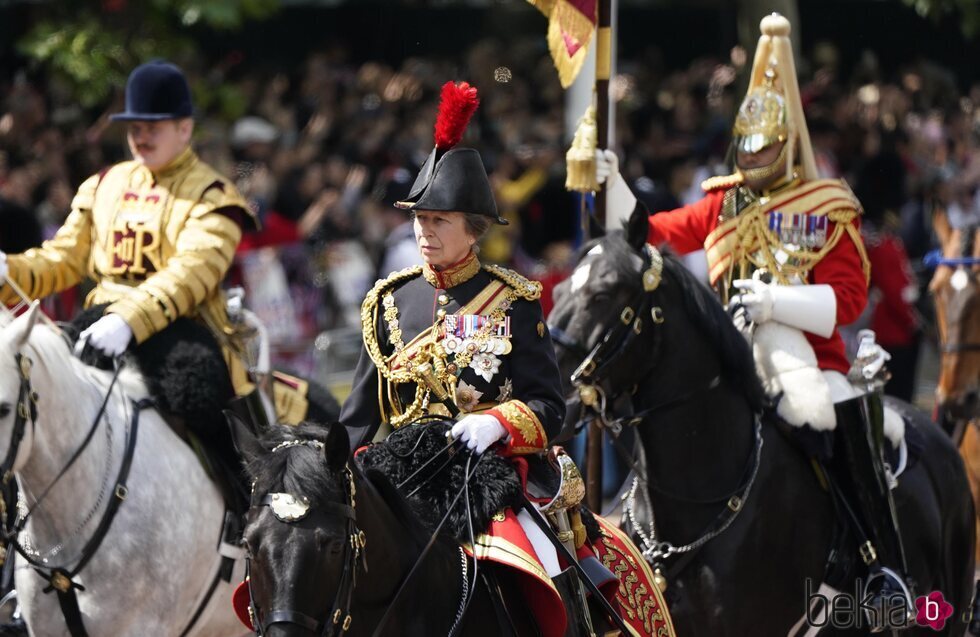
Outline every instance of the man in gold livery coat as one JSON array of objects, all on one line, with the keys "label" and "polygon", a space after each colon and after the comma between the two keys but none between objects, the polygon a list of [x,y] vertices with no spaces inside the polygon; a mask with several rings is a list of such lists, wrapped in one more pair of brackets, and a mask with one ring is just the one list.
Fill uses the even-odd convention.
[{"label": "man in gold livery coat", "polygon": [[[196,354],[187,354],[182,364],[193,367],[197,375],[169,372],[173,376],[194,376],[183,383],[215,380],[215,389],[206,402],[181,412],[182,405],[158,398],[158,406],[196,433],[222,469],[236,475],[229,486],[239,483],[240,468],[221,411],[233,396],[256,395],[244,361],[243,328],[229,320],[220,285],[233,260],[245,222],[251,222],[253,214],[233,184],[200,159],[189,145],[194,126],[190,88],[181,70],[168,62],[153,61],[133,69],[126,86],[126,111],[112,115],[112,120],[128,122],[127,139],[134,159],[114,165],[83,182],[72,202],[72,211],[55,236],[40,247],[10,256],[0,254],[0,275],[33,299],[64,290],[89,277],[96,285],[84,301],[87,308],[105,306],[101,316],[80,333],[76,350],[90,349],[112,358],[143,344],[183,317],[205,325],[206,331],[191,325],[198,332],[210,333],[218,343],[206,346],[215,359],[198,360]],[[170,353],[185,335],[184,331],[155,342],[154,349]],[[10,304],[19,299],[11,285],[0,287],[0,301]],[[231,384],[211,373],[227,366]],[[164,379],[150,388],[182,379]],[[144,374],[164,373],[157,369],[143,369]]]},{"label": "man in gold livery coat", "polygon": [[[172,64],[154,61],[134,69],[127,85],[127,111],[113,115],[112,120],[129,122],[128,141],[135,160],[119,163],[85,180],[72,200],[72,211],[55,237],[38,248],[6,257],[6,276],[34,299],[72,287],[88,276],[97,284],[85,300],[86,307],[109,303],[103,317],[81,334],[88,344],[110,356],[121,354],[131,342],[139,345],[183,315],[202,320],[222,345],[237,393],[250,391],[246,371],[237,354],[236,332],[226,314],[220,284],[232,262],[242,232],[241,225],[252,213],[232,183],[198,158],[189,145],[193,127],[190,91],[182,72]],[[2,301],[12,303],[17,298],[9,286],[3,286]]]}]

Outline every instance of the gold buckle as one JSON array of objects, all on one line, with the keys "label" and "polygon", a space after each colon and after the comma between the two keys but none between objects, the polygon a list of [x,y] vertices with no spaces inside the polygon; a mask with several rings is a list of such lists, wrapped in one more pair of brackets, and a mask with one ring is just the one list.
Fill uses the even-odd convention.
[{"label": "gold buckle", "polygon": [[347,631],[351,625],[352,619],[351,615],[348,614],[344,620],[342,627],[342,631]]},{"label": "gold buckle", "polygon": [[115,491],[115,495],[120,501],[124,501],[128,495],[128,489],[125,485],[117,484]]},{"label": "gold buckle", "polygon": [[738,512],[742,508],[743,502],[741,498],[737,495],[731,497],[728,502],[728,508],[733,512]]},{"label": "gold buckle", "polygon": [[877,560],[877,554],[874,547],[870,541],[867,541],[859,547],[859,552],[865,565],[870,565]]},{"label": "gold buckle", "polygon": [[51,577],[50,582],[51,586],[60,592],[65,593],[69,591],[71,587],[71,583],[70,579],[60,572],[55,572]]},{"label": "gold buckle", "polygon": [[655,324],[661,324],[665,321],[662,308],[658,306],[654,306],[656,307],[651,308],[651,318]]},{"label": "gold buckle", "polygon": [[633,320],[635,316],[635,312],[630,306],[626,306],[621,313],[620,319],[623,324],[627,325]]}]

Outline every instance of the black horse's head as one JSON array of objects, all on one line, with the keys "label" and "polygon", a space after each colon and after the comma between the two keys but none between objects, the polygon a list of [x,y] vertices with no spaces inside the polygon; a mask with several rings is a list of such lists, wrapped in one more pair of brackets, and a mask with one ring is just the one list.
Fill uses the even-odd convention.
[{"label": "black horse's head", "polygon": [[676,259],[647,244],[648,225],[646,212],[639,210],[631,216],[623,231],[613,232],[584,246],[572,276],[556,288],[554,308],[547,319],[557,346],[557,357],[564,382],[578,386],[593,385],[609,398],[642,390],[647,403],[663,402],[721,374],[736,385],[756,408],[762,406],[763,394],[753,364],[750,349],[713,293],[690,274]]},{"label": "black horse's head", "polygon": [[[249,564],[249,585],[253,626],[258,634],[269,636],[339,634],[349,610],[360,548],[354,510],[354,479],[348,467],[349,443],[346,431],[340,424],[328,427],[307,423],[296,427],[274,426],[259,440],[239,420],[232,418],[237,446],[247,461],[253,489],[243,537]],[[324,622],[334,630],[323,631]]]}]

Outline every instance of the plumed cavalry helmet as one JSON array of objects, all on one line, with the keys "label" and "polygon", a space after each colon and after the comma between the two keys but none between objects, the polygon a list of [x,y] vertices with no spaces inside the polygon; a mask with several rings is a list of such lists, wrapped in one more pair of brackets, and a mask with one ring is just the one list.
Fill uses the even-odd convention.
[{"label": "plumed cavalry helmet", "polygon": [[394,204],[403,209],[462,212],[490,217],[499,224],[508,224],[498,213],[488,177],[480,155],[475,149],[455,147],[462,137],[468,123],[479,103],[476,89],[464,82],[457,84],[451,81],[442,86],[440,106],[435,126],[435,146],[424,163],[406,199]]},{"label": "plumed cavalry helmet", "polygon": [[111,114],[110,119],[116,121],[156,121],[192,117],[193,109],[190,88],[185,75],[179,67],[163,60],[154,60],[137,67],[130,73],[125,90],[125,112]]},{"label": "plumed cavalry helmet", "polygon": [[785,160],[787,175],[792,174],[794,164],[798,161],[803,179],[817,179],[818,174],[802,106],[790,39],[791,26],[788,20],[777,12],[763,18],[760,25],[761,34],[755,55],[747,93],[738,110],[733,131],[733,142],[737,150],[750,153],[756,153],[773,144],[780,142],[787,143],[778,159]]}]

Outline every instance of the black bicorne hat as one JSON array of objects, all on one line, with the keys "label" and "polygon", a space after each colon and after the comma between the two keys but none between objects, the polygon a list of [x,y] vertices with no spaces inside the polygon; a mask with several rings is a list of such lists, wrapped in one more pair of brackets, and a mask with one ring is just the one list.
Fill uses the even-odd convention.
[{"label": "black bicorne hat", "polygon": [[404,209],[460,212],[490,217],[498,224],[507,225],[507,221],[499,215],[486,171],[479,153],[475,149],[454,147],[462,137],[468,122],[479,102],[476,89],[464,82],[458,85],[451,81],[442,86],[441,101],[435,127],[435,146],[424,163],[406,199],[395,203],[397,207]]},{"label": "black bicorne hat", "polygon": [[193,107],[189,85],[183,71],[174,64],[161,60],[155,60],[136,67],[131,73],[127,81],[125,96],[125,112],[111,114],[110,119],[114,121],[156,121],[192,117]]},{"label": "black bicorne hat", "polygon": [[480,155],[474,148],[452,148],[437,159],[437,148],[430,154],[417,177],[407,200],[394,203],[397,207],[405,209],[462,212],[490,217],[499,224],[505,225],[509,222],[499,215],[489,180]]}]

